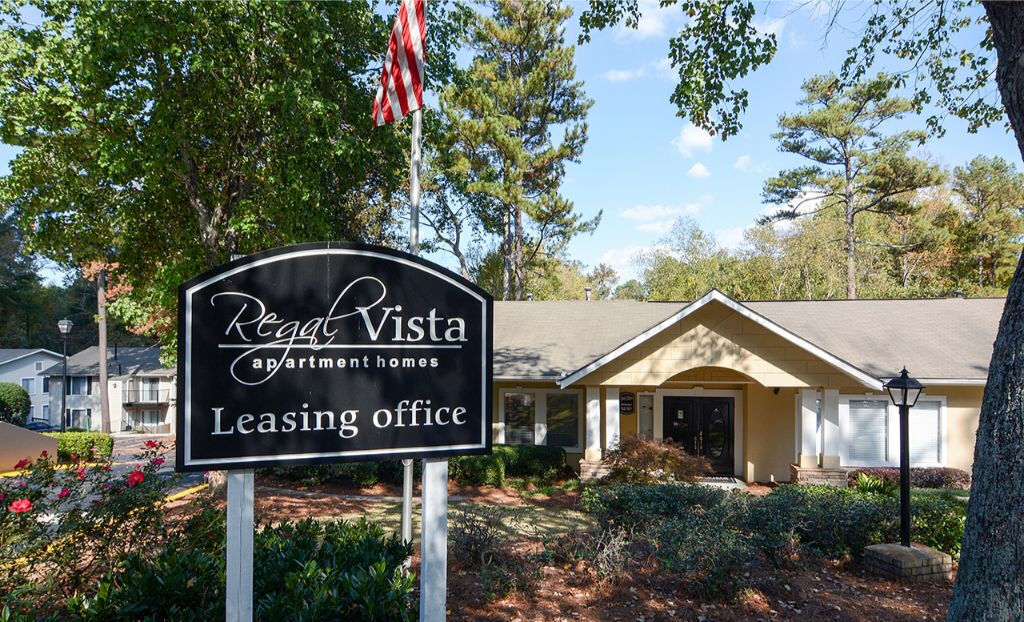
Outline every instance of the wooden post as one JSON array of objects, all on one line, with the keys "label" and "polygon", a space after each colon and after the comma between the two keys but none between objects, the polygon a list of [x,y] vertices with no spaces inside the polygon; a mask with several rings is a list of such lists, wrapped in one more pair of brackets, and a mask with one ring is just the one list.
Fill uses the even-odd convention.
[{"label": "wooden post", "polygon": [[420,622],[443,622],[446,618],[447,538],[448,460],[443,458],[423,459],[422,494],[420,610],[419,617]]},{"label": "wooden post", "polygon": [[226,622],[251,622],[253,617],[253,519],[254,497],[254,471],[250,469],[228,471],[227,481],[226,588]]}]

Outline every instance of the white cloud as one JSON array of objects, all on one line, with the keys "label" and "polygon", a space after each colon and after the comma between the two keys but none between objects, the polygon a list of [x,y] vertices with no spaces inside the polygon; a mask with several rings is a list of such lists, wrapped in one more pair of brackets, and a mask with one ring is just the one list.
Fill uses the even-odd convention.
[{"label": "white cloud", "polygon": [[748,154],[743,154],[737,158],[732,167],[738,170],[745,171],[749,170],[751,163],[751,156]]},{"label": "white cloud", "polygon": [[636,229],[641,232],[662,235],[669,233],[671,230],[676,220],[669,219],[650,222],[637,225]]},{"label": "white cloud", "polygon": [[696,126],[692,123],[689,123],[681,129],[679,135],[671,141],[679,153],[689,158],[694,157],[694,152],[698,150],[707,152],[711,151],[713,144],[713,137],[705,130]]},{"label": "white cloud", "polygon": [[625,247],[607,250],[600,256],[600,262],[605,263],[619,270],[630,266],[636,262],[642,252],[647,251],[647,247],[636,245],[631,245]]},{"label": "white cloud", "polygon": [[650,65],[655,71],[659,77],[669,80],[676,80],[678,76],[676,70],[672,67],[670,58],[664,57],[656,61],[653,61]]},{"label": "white cloud", "polygon": [[786,24],[786,19],[782,17],[771,19],[772,18],[753,19],[752,24],[757,31],[763,35],[773,34],[778,38],[782,33]]},{"label": "white cloud", "polygon": [[736,228],[728,228],[715,230],[713,234],[719,246],[726,249],[735,250],[739,248],[744,241],[745,227],[738,227]]},{"label": "white cloud", "polygon": [[687,172],[687,175],[694,178],[706,178],[712,175],[710,171],[703,163],[698,162],[691,167]]},{"label": "white cloud", "polygon": [[677,15],[681,15],[677,6],[661,7],[658,0],[639,0],[639,8],[641,14],[635,29],[629,28],[624,25],[620,26],[616,34],[618,38],[626,38],[642,40],[654,37],[663,37],[667,32],[669,23],[673,21]]},{"label": "white cloud", "polygon": [[625,219],[643,222],[647,222],[670,219],[686,214],[695,214],[699,212],[701,208],[701,204],[697,203],[691,203],[682,205],[672,205],[656,204],[650,205],[638,204],[625,209],[619,215]]},{"label": "white cloud", "polygon": [[635,70],[610,70],[601,75],[606,80],[613,82],[620,82],[632,80],[644,76],[645,72],[645,68],[642,67]]}]

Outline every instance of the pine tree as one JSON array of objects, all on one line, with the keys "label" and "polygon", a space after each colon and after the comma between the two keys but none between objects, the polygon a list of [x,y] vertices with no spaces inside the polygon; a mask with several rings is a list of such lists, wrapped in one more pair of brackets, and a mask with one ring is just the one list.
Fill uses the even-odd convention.
[{"label": "pine tree", "polygon": [[890,96],[891,79],[880,73],[876,78],[842,88],[836,77],[831,75],[813,77],[802,84],[806,96],[799,102],[807,111],[779,117],[780,131],[773,136],[780,141],[780,151],[801,156],[811,161],[809,165],[786,170],[765,182],[763,194],[766,202],[784,206],[771,219],[794,219],[806,214],[835,209],[842,211],[844,224],[843,242],[846,260],[848,298],[857,298],[857,218],[862,212],[895,213],[909,211],[913,191],[941,183],[942,175],[938,167],[908,155],[909,148],[924,141],[925,133],[909,130],[886,135],[881,128],[886,122],[898,119],[914,108],[909,100]]},{"label": "pine tree", "polygon": [[[445,204],[434,219],[451,225],[458,219],[463,230],[478,222],[482,230],[500,238],[502,299],[524,299],[529,267],[545,255],[555,256],[572,236],[595,229],[600,216],[586,221],[560,192],[567,164],[578,161],[587,139],[586,115],[592,103],[585,95],[582,82],[575,80],[574,47],[565,43],[564,26],[572,11],[558,2],[538,0],[501,0],[487,3],[488,15],[478,14],[469,30],[468,43],[474,54],[472,64],[442,94],[441,103],[446,129],[439,150],[445,157],[435,161],[458,191],[472,200],[460,203],[467,211],[454,212]],[[449,248],[455,237],[447,234],[438,240]],[[562,132],[557,141],[552,134]]]}]

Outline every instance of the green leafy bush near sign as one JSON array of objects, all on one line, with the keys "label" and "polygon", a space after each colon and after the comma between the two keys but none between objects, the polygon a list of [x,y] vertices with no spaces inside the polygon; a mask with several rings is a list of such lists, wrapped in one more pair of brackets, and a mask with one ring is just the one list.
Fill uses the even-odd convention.
[{"label": "green leafy bush near sign", "polygon": [[[691,484],[620,484],[589,486],[582,493],[582,507],[596,518],[596,528],[585,536],[567,535],[572,541],[549,543],[548,550],[562,557],[581,557],[596,565],[599,551],[590,544],[601,541],[613,532],[627,534],[634,558],[622,568],[655,560],[660,570],[687,585],[691,592],[703,596],[730,597],[770,575],[770,570],[792,565],[803,556],[816,556],[834,560],[859,558],[867,545],[898,540],[899,506],[895,495],[849,488],[845,489],[825,486],[785,485],[762,497]],[[912,497],[912,539],[959,558],[967,505],[952,492],[914,490]]]},{"label": "green leafy bush near sign", "polygon": [[564,474],[567,467],[565,450],[560,447],[540,445],[493,445],[493,455],[500,457],[504,461],[506,475],[513,477],[536,477],[548,479],[555,479],[560,477]]},{"label": "green leafy bush near sign", "polygon": [[31,408],[31,398],[25,389],[18,384],[7,382],[0,382],[0,421],[20,426],[26,423],[28,414]]},{"label": "green leafy bush near sign", "polygon": [[[372,461],[336,464],[328,464],[301,466],[277,467],[266,470],[273,475],[295,481],[301,481],[312,484],[321,484],[330,480],[360,487],[372,487],[378,483],[401,484],[403,477],[403,466],[401,461],[391,461]],[[414,478],[418,479],[421,472],[420,461],[414,461]]]},{"label": "green leafy bush near sign", "polygon": [[501,455],[495,454],[490,455],[466,456],[449,459],[449,477],[461,485],[474,486],[485,486],[501,487],[505,484],[506,470],[506,464]]},{"label": "green leafy bush near sign", "polygon": [[99,432],[67,432],[46,433],[46,435],[57,439],[58,460],[63,463],[75,461],[80,459],[86,461],[107,459],[111,456],[113,448],[113,439],[111,435]]},{"label": "green leafy bush near sign", "polygon": [[[264,527],[254,534],[254,617],[258,620],[280,620],[293,619],[326,620],[342,614],[348,619],[373,621],[414,620],[416,614],[412,596],[415,578],[402,567],[412,548],[374,523],[337,521],[323,522],[308,519]],[[119,567],[102,578],[92,596],[72,599],[68,610],[88,621],[125,621],[143,619],[216,619],[224,617],[224,512],[205,512],[190,523],[181,538],[168,544],[154,556],[131,555]]]}]

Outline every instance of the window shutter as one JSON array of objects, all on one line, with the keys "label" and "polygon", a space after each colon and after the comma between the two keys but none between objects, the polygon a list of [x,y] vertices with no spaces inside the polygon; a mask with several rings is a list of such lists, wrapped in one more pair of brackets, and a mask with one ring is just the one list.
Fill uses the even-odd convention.
[{"label": "window shutter", "polygon": [[886,464],[887,458],[886,444],[887,434],[888,402],[881,400],[850,400],[849,405],[848,428],[843,435],[848,439],[847,458],[851,466],[877,466]]},{"label": "window shutter", "polygon": [[909,412],[909,439],[911,464],[936,464],[940,462],[940,412],[941,402],[935,401],[919,401]]}]

